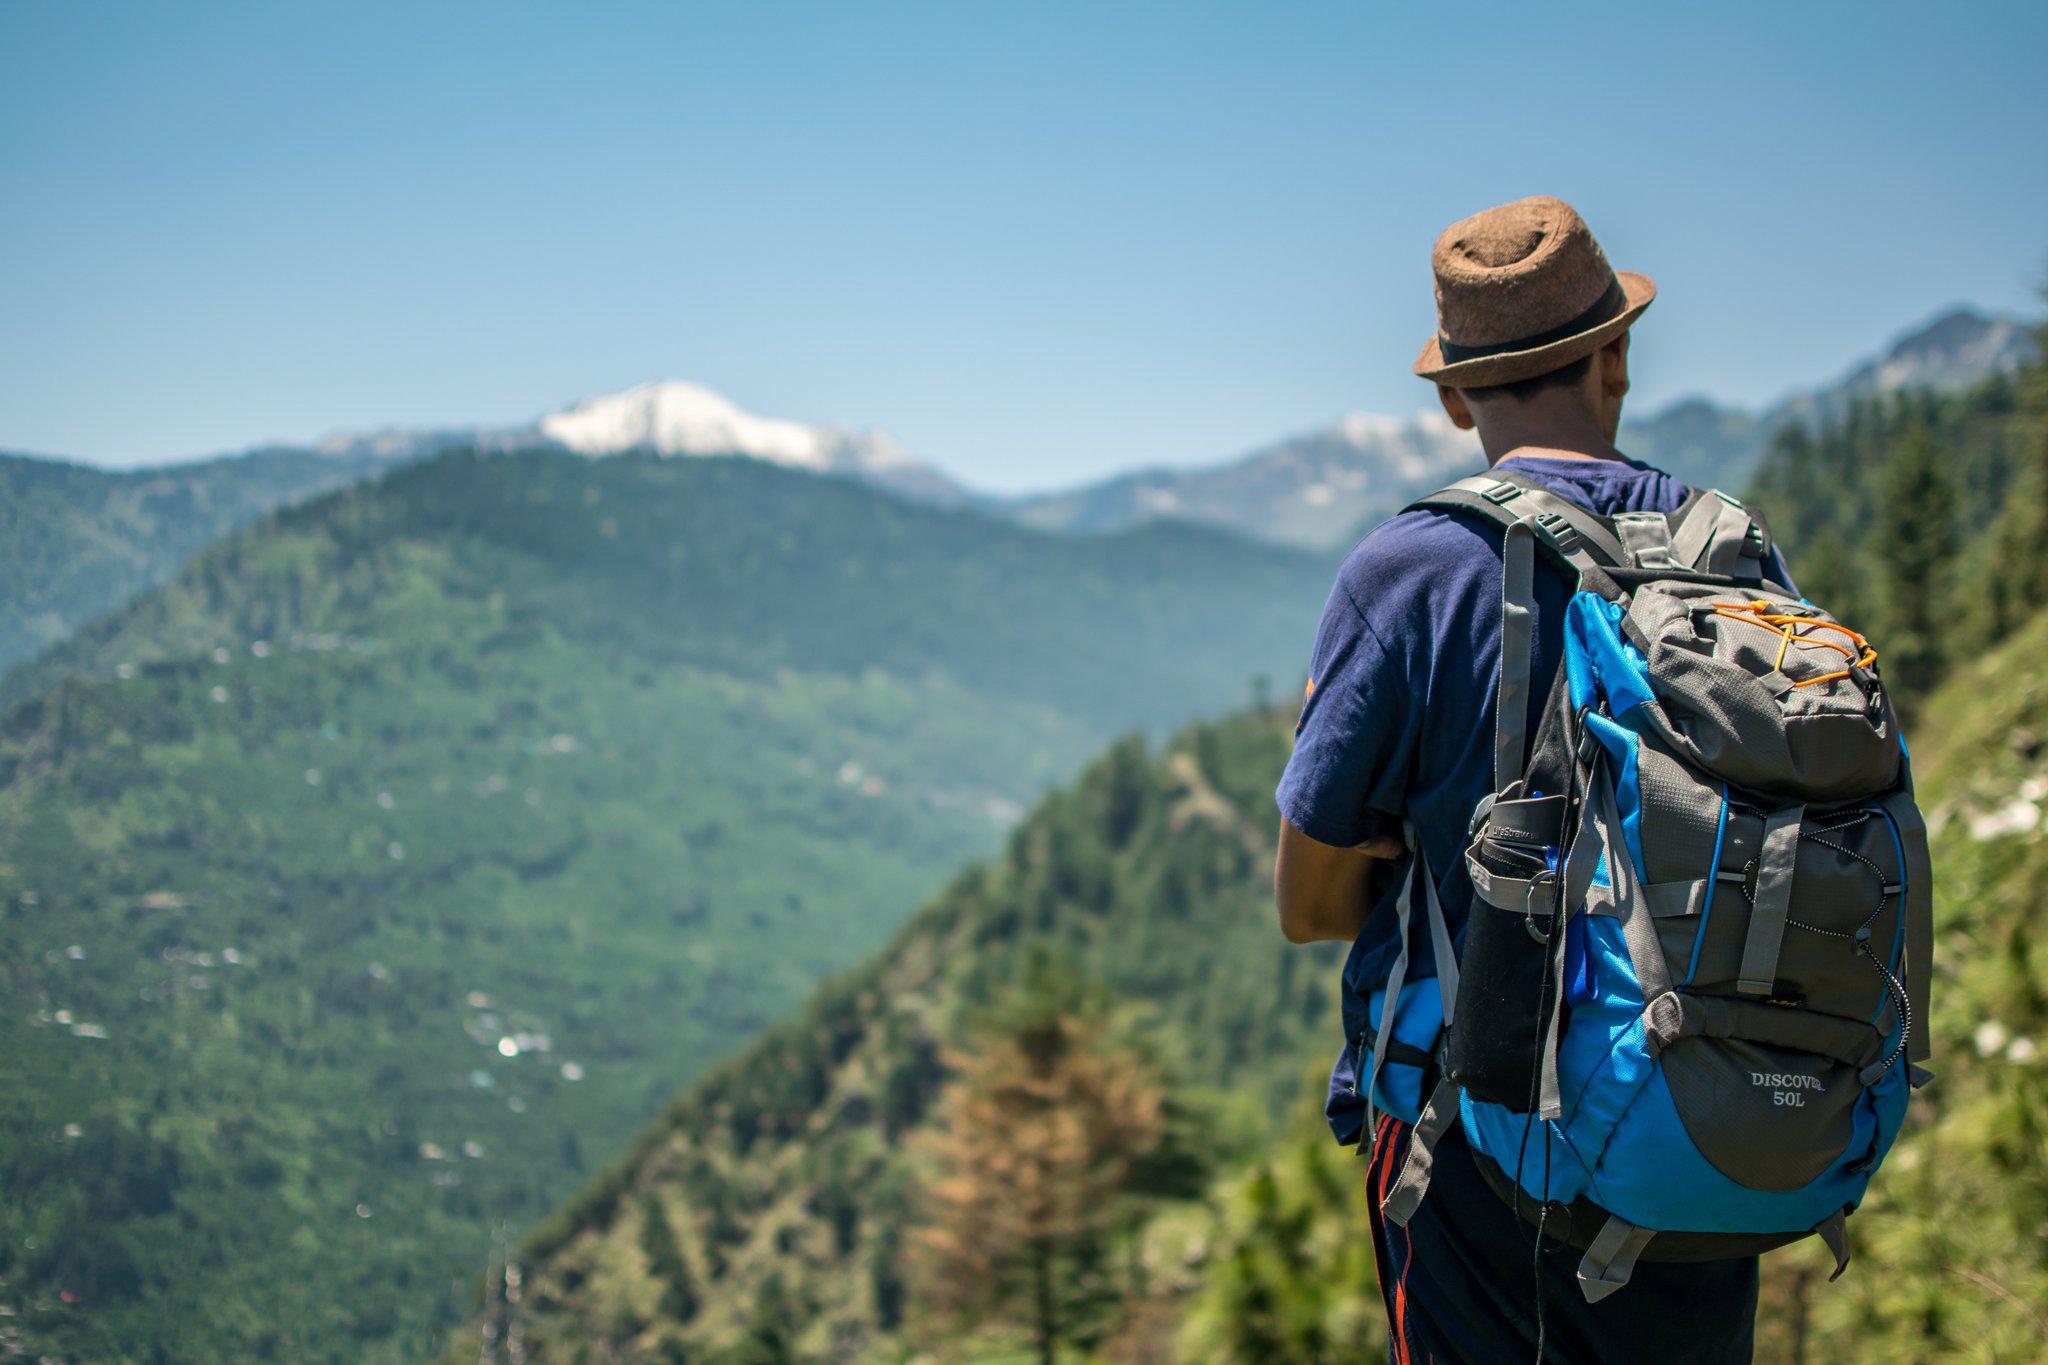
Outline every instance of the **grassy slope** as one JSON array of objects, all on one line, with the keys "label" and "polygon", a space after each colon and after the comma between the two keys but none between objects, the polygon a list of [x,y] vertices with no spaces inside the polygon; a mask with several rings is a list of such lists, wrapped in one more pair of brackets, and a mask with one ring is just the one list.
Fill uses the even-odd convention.
[{"label": "grassy slope", "polygon": [[[461,1309],[492,1244],[554,1205],[683,1082],[799,999],[810,982],[874,949],[949,867],[996,844],[1006,810],[1059,776],[1135,711],[1163,715],[1226,701],[1256,667],[1282,668],[1308,623],[1260,616],[1280,590],[1312,601],[1325,571],[1312,561],[1207,535],[1065,542],[898,504],[864,489],[726,462],[583,461],[554,457],[433,462],[284,515],[202,557],[168,589],[90,630],[43,675],[126,673],[65,684],[11,713],[0,730],[0,971],[11,1006],[0,1026],[13,1077],[0,1102],[0,1275],[34,1345],[80,1358],[117,1359],[161,1342],[173,1358],[416,1359]],[[1052,664],[1028,672],[987,637],[1014,627]],[[1127,658],[1140,648],[1160,655],[1150,676]]]}]

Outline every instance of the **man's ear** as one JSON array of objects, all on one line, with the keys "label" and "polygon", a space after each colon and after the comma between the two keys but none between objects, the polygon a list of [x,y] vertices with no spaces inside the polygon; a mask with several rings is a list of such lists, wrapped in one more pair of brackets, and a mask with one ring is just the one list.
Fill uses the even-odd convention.
[{"label": "man's ear", "polygon": [[1619,400],[1626,395],[1630,387],[1627,357],[1630,341],[1629,334],[1625,331],[1596,354],[1601,392],[1610,399]]},{"label": "man's ear", "polygon": [[1441,404],[1454,427],[1460,430],[1472,430],[1477,423],[1461,391],[1444,385],[1438,385],[1437,389]]}]

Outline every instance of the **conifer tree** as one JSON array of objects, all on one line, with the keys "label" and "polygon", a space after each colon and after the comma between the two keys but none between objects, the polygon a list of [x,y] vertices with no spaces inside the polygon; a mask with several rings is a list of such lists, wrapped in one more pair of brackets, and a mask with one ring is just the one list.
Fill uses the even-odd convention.
[{"label": "conifer tree", "polygon": [[913,1290],[938,1318],[952,1324],[1006,1322],[1028,1330],[1039,1361],[1050,1363],[1081,1329],[1085,1279],[1100,1275],[1134,1167],[1160,1142],[1164,1094],[1139,1057],[1109,1044],[1101,1011],[1077,1012],[1040,1000],[1021,1003],[1010,1017],[985,1031],[978,1047],[949,1058],[956,1075],[939,1100],[940,1126],[922,1147],[936,1174],[924,1190],[926,1218],[912,1245]]},{"label": "conifer tree", "polygon": [[694,1281],[676,1238],[666,1210],[658,1195],[649,1192],[642,1201],[642,1249],[647,1258],[649,1272],[662,1286],[661,1311],[665,1318],[685,1323],[697,1313],[699,1306]]},{"label": "conifer tree", "polygon": [[1948,569],[1956,549],[1955,492],[1933,436],[1923,423],[1910,426],[1893,451],[1885,475],[1879,527],[1887,611],[1884,670],[1894,690],[1895,703],[1902,696],[1908,706],[1927,695],[1943,666],[1944,623],[1955,613],[1949,596]]},{"label": "conifer tree", "polygon": [[[2010,633],[2048,605],[2048,364],[2034,364],[2020,375],[2015,425],[2019,464],[2006,491],[2004,505],[1992,526],[1986,560],[1986,633],[1994,640]],[[2037,332],[2048,352],[2048,326]]]}]

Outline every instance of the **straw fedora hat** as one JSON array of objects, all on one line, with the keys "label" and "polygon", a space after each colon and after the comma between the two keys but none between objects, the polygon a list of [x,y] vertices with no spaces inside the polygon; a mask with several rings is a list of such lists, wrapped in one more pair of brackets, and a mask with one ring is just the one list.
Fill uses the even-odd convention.
[{"label": "straw fedora hat", "polygon": [[1655,284],[1643,274],[1613,270],[1582,217],[1566,203],[1550,196],[1535,196],[1492,208],[1452,225],[1437,239],[1432,254],[1439,325],[1415,361],[1415,374],[1442,386],[1461,388],[1508,384],[1540,375],[1586,357],[1625,331],[1655,298]]}]

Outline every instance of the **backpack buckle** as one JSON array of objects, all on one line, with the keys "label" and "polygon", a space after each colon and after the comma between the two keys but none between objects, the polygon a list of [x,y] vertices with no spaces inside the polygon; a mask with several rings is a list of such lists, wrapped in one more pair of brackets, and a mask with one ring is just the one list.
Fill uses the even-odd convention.
[{"label": "backpack buckle", "polygon": [[1521,495],[1523,490],[1514,483],[1503,480],[1495,483],[1489,488],[1481,492],[1480,496],[1487,501],[1496,505],[1503,505]]},{"label": "backpack buckle", "polygon": [[1575,549],[1582,538],[1579,533],[1563,515],[1553,512],[1540,514],[1533,519],[1534,524],[1550,539],[1559,551],[1568,554]]},{"label": "backpack buckle", "polygon": [[[1555,904],[1555,888],[1559,880],[1557,869],[1547,867],[1527,880],[1524,907],[1524,927],[1530,938],[1539,945],[1547,945],[1551,940],[1560,907]],[[1542,931],[1537,928],[1536,894],[1540,888],[1551,888],[1552,908],[1550,913],[1542,916],[1546,926]]]},{"label": "backpack buckle", "polygon": [[1586,723],[1588,715],[1596,713],[1596,705],[1588,704],[1577,709],[1574,715],[1572,729],[1576,737],[1573,748],[1575,758],[1582,767],[1590,767],[1604,750],[1600,740]]}]

